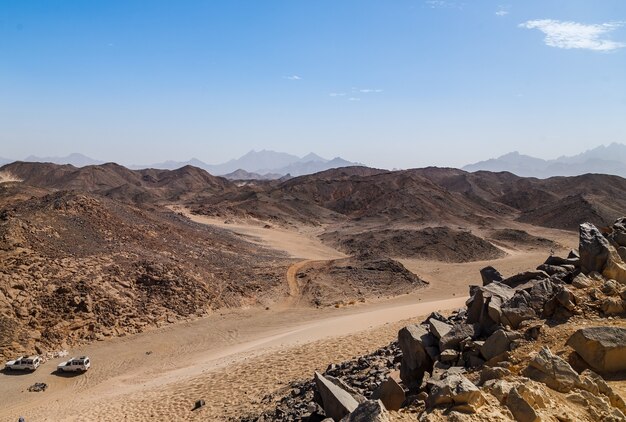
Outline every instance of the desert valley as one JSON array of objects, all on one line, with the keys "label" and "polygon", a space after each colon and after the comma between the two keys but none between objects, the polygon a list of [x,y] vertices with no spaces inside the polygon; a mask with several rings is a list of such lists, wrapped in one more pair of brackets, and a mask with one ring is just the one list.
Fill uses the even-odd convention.
[{"label": "desert valley", "polygon": [[[38,370],[30,374],[0,373],[0,419],[10,421],[22,415],[28,420],[214,420],[247,421],[340,419],[334,411],[369,412],[363,420],[524,420],[519,408],[544,420],[622,420],[626,385],[618,373],[608,376],[605,390],[589,387],[575,397],[559,383],[533,376],[527,392],[515,385],[533,355],[546,345],[581,370],[589,366],[564,343],[582,325],[626,326],[621,318],[620,285],[602,275],[607,256],[598,268],[581,268],[580,261],[597,259],[570,253],[590,241],[599,255],[603,246],[619,259],[615,241],[579,238],[579,224],[589,222],[609,236],[624,227],[612,224],[626,211],[626,180],[616,176],[592,174],[544,179],[518,177],[510,173],[433,168],[393,171],[348,166],[284,180],[227,180],[190,165],[174,170],[131,170],[113,163],[80,167],[44,163],[16,162],[0,167],[0,354],[6,359],[37,353],[46,360]],[[498,316],[510,307],[520,310],[519,294],[535,294],[538,285],[544,289],[536,315],[485,323],[483,316],[470,316],[480,297],[498,297]],[[93,368],[77,377],[53,372],[64,352],[90,355]],[[444,343],[441,327],[476,327],[472,333],[463,332],[453,345],[434,348],[423,339],[407,340],[405,328]],[[389,377],[402,391],[399,405],[373,400]],[[507,333],[511,340],[498,352],[475,353],[497,333]],[[502,385],[486,387],[485,379],[507,379],[522,403],[510,404]],[[441,392],[444,383],[467,374],[452,392]],[[356,409],[341,401],[342,392],[365,404]],[[44,392],[27,391],[35,383],[46,383]],[[459,394],[468,378],[477,385]],[[592,402],[586,390],[596,391]],[[507,292],[489,290],[491,284]]]},{"label": "desert valley", "polygon": [[210,0],[6,1],[0,1],[0,422],[200,421],[221,422],[626,422],[626,1],[528,0],[518,2],[443,0]]}]

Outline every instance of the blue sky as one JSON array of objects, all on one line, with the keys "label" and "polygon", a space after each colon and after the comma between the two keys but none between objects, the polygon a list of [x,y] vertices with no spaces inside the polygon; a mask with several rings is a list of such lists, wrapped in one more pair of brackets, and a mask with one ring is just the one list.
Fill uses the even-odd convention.
[{"label": "blue sky", "polygon": [[195,157],[210,163],[221,162],[254,149],[272,149],[303,155],[311,150],[328,157],[340,156],[374,166],[406,168],[433,165],[459,166],[515,150],[545,158],[578,152],[603,144],[626,141],[626,2],[621,0],[427,1],[420,0],[242,1],[0,1],[0,156],[19,159],[31,154],[42,156],[81,152],[95,158],[133,165]]}]

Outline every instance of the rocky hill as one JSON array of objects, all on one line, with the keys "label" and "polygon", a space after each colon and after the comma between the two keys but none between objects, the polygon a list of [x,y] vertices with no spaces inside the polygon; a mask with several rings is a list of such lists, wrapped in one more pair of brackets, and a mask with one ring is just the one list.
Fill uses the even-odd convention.
[{"label": "rocky hill", "polygon": [[[5,204],[0,211],[0,354],[9,356],[15,353],[54,350],[81,342],[138,332],[165,324],[200,316],[222,307],[236,307],[252,304],[268,304],[285,295],[284,274],[290,261],[276,252],[262,249],[226,231],[193,223],[185,218],[161,208],[139,208],[102,196],[85,193],[61,191]],[[3,191],[8,194],[13,191],[3,186]]]},{"label": "rocky hill", "polygon": [[297,275],[302,292],[303,299],[315,306],[342,306],[373,299],[393,297],[409,293],[427,286],[427,282],[409,271],[400,262],[384,257],[371,254],[353,256],[349,258],[320,262],[312,262],[302,268]]},{"label": "rocky hill", "polygon": [[230,215],[251,216],[281,223],[318,224],[349,220],[379,224],[393,222],[433,225],[488,226],[498,219],[516,219],[522,222],[553,228],[575,230],[580,221],[589,221],[600,226],[608,226],[626,207],[626,179],[615,176],[592,174],[573,177],[556,177],[545,180],[519,177],[510,173],[468,172],[456,169],[428,168],[392,172],[364,167],[345,167],[291,179],[236,185],[224,178],[216,177],[199,168],[187,166],[174,170],[131,170],[113,163],[76,168],[70,165],[16,162],[0,167],[0,173],[9,175],[32,187],[57,190],[72,190],[99,194],[129,203],[183,202],[201,213],[224,216]]},{"label": "rocky hill", "polygon": [[93,165],[78,168],[71,165],[59,165],[48,163],[14,162],[0,168],[0,172],[10,174],[19,179],[26,185],[41,188],[57,190],[71,190],[94,193],[127,202],[142,202],[175,201],[212,195],[230,190],[234,187],[228,180],[210,175],[205,171],[195,167],[187,166],[174,170],[158,170],[154,169],[130,170],[122,166],[112,163]]},{"label": "rocky hill", "polygon": [[463,262],[492,259],[504,256],[502,251],[489,242],[467,231],[454,230],[448,227],[428,227],[420,230],[396,229],[371,230],[347,236],[344,232],[328,232],[321,236],[324,241],[349,254],[357,255],[374,251],[378,254],[403,258],[418,258],[450,262]]}]

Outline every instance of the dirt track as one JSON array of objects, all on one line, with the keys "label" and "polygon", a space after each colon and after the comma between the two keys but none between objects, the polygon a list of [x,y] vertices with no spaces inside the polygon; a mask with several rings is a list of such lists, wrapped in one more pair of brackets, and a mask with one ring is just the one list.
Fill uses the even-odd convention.
[{"label": "dirt track", "polygon": [[297,275],[300,270],[305,266],[314,261],[315,260],[308,260],[308,259],[296,263],[290,266],[287,271],[286,275],[286,279],[289,287],[289,297],[287,300],[287,305],[297,305],[299,301],[301,294],[299,284],[297,279]]}]

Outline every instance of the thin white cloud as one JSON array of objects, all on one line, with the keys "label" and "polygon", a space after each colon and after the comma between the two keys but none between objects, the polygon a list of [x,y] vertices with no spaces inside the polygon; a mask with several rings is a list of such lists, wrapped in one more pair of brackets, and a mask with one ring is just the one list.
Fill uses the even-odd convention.
[{"label": "thin white cloud", "polygon": [[610,51],[625,47],[625,43],[615,41],[605,38],[605,35],[623,26],[623,22],[617,22],[597,24],[586,24],[548,19],[543,19],[539,20],[530,20],[519,25],[519,27],[529,29],[537,29],[545,34],[544,43],[549,46],[566,49],[585,49],[597,51]]},{"label": "thin white cloud", "polygon": [[502,6],[499,6],[497,11],[495,13],[496,16],[502,17],[507,15],[510,13],[508,9],[508,7],[504,6],[500,5]]},{"label": "thin white cloud", "polygon": [[380,93],[384,91],[381,89],[359,89],[358,91],[362,93]]},{"label": "thin white cloud", "polygon": [[346,93],[340,92],[333,92],[329,94],[329,96],[334,97],[342,97],[346,95]]},{"label": "thin white cloud", "polygon": [[427,6],[433,9],[450,8],[461,8],[461,5],[454,1],[446,0],[426,0],[425,3]]},{"label": "thin white cloud", "polygon": [[300,80],[303,78],[297,75],[291,75],[289,76],[284,77],[289,80]]}]

